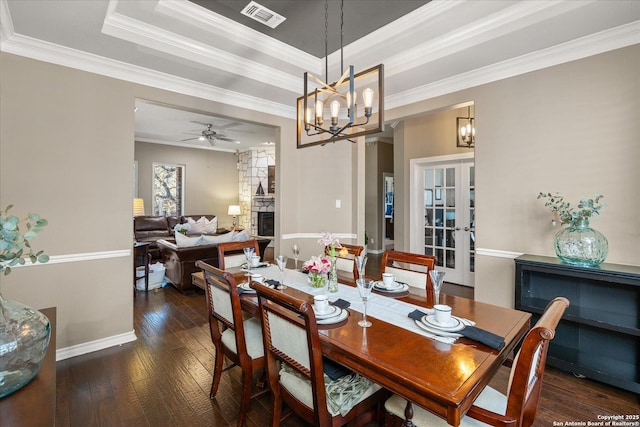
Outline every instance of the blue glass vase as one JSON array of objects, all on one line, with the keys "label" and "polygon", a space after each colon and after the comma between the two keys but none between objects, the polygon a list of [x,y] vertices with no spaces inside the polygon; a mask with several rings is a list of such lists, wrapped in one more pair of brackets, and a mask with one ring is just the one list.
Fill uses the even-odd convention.
[{"label": "blue glass vase", "polygon": [[588,219],[583,219],[559,231],[555,237],[555,247],[556,253],[560,260],[567,264],[589,267],[600,265],[606,258],[608,253],[608,240],[601,232],[589,227]]},{"label": "blue glass vase", "polygon": [[18,302],[4,299],[0,293],[0,399],[18,390],[27,384],[35,377],[39,370],[49,344],[51,329],[49,319],[42,313]]}]

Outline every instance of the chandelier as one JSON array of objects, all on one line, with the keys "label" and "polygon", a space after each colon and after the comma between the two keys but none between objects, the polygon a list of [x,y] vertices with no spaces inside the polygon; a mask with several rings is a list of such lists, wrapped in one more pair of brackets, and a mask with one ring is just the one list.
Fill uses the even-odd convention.
[{"label": "chandelier", "polygon": [[467,117],[457,117],[457,147],[473,148],[475,144],[475,119],[471,117],[470,112],[470,106],[468,106],[468,112]]},{"label": "chandelier", "polygon": [[[330,84],[309,72],[304,72],[304,94],[297,99],[297,149],[346,139],[353,143],[356,137],[384,131],[384,93],[383,84],[384,76],[383,65],[381,64],[356,74],[352,65],[347,68],[337,81]],[[325,0],[325,80],[328,80],[328,1]],[[341,69],[343,69],[343,12],[344,0],[341,0],[341,40],[340,45]],[[359,108],[359,100],[362,100],[363,108]]]}]

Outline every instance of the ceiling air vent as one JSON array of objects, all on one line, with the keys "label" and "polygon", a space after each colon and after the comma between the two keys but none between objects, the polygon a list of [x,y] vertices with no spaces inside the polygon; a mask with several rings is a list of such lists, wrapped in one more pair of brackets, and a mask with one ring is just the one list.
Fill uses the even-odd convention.
[{"label": "ceiling air vent", "polygon": [[241,12],[242,14],[251,18],[272,28],[275,28],[286,19],[286,18],[267,8],[259,4],[252,0]]}]

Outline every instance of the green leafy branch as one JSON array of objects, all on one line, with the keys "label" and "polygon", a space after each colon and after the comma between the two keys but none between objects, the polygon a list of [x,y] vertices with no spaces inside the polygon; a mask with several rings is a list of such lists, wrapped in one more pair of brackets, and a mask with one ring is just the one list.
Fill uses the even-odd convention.
[{"label": "green leafy branch", "polygon": [[558,214],[561,224],[570,224],[575,225],[583,220],[588,220],[591,216],[599,215],[599,211],[606,206],[599,201],[605,196],[595,194],[593,199],[581,199],[575,209],[570,203],[565,201],[563,196],[558,193],[555,194],[539,192],[537,199],[543,198],[547,199],[545,203],[545,207]]},{"label": "green leafy branch", "polygon": [[[13,266],[25,264],[27,258],[33,263],[45,263],[49,260],[49,256],[42,251],[34,252],[31,246],[31,240],[35,239],[48,223],[46,219],[42,218],[37,214],[31,213],[25,219],[20,220],[17,216],[8,214],[13,205],[9,205],[4,211],[0,211],[0,272],[4,272],[4,275],[9,275]],[[21,227],[22,222],[26,231],[22,234]]]}]

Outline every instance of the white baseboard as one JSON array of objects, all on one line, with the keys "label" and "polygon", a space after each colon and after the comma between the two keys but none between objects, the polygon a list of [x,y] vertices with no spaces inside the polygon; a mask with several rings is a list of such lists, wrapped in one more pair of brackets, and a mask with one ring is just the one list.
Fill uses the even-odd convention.
[{"label": "white baseboard", "polygon": [[56,352],[56,361],[64,360],[73,357],[104,349],[134,341],[137,339],[134,331],[132,331],[125,333],[108,337],[101,339],[80,344],[69,347],[58,349]]}]

